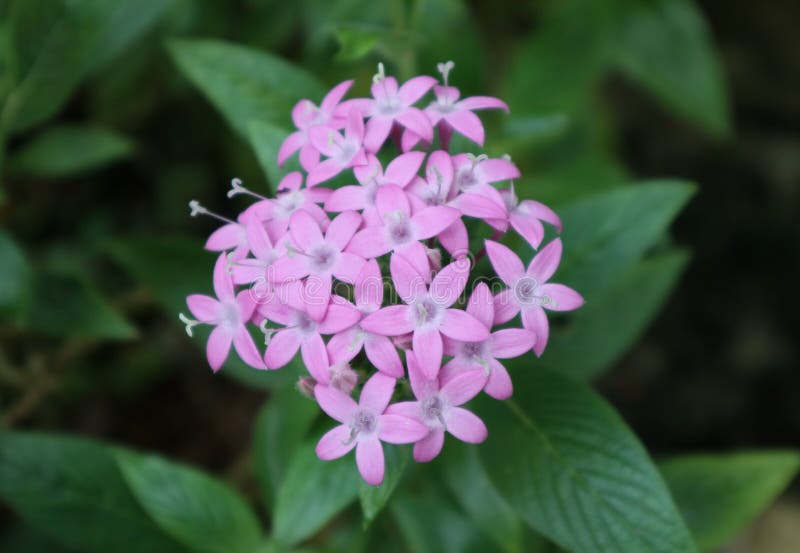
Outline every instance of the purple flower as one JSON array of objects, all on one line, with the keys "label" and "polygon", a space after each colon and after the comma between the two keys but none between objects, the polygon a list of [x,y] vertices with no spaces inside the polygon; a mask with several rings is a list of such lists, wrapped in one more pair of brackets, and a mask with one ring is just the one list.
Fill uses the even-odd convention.
[{"label": "purple flower", "polygon": [[339,212],[347,210],[363,210],[362,214],[367,224],[381,224],[375,205],[375,199],[379,187],[386,184],[394,184],[404,189],[416,175],[425,157],[424,152],[408,152],[397,157],[391,161],[384,172],[378,159],[372,153],[367,156],[367,165],[355,167],[353,171],[360,185],[352,185],[344,186],[333,191],[324,206],[327,211]]},{"label": "purple flower", "polygon": [[302,168],[309,172],[319,163],[319,152],[310,142],[308,132],[312,127],[321,126],[337,129],[343,127],[344,119],[335,118],[335,112],[342,98],[353,84],[352,79],[341,83],[328,92],[322,101],[319,107],[309,100],[304,99],[299,101],[292,110],[292,119],[298,130],[287,137],[280,147],[277,158],[279,168],[294,153],[300,149],[299,157]]},{"label": "purple flower", "polygon": [[438,272],[428,288],[423,277],[401,256],[391,256],[390,268],[396,291],[405,304],[386,307],[366,317],[361,323],[363,329],[375,333],[393,337],[413,331],[412,345],[424,373],[430,379],[435,378],[441,365],[443,351],[442,334],[459,341],[479,341],[487,339],[490,333],[482,323],[466,312],[452,307],[464,289],[471,264],[467,258],[457,259]]},{"label": "purple flower", "polygon": [[[391,340],[386,336],[366,331],[358,324],[333,336],[328,343],[327,347],[331,361],[335,363],[348,362],[354,358],[363,348],[369,361],[380,371],[395,378],[401,378],[404,374],[404,369],[397,350]],[[354,290],[356,307],[360,310],[363,315],[368,315],[380,309],[383,299],[383,282],[378,264],[375,260],[369,260],[364,266],[355,283]]]},{"label": "purple flower", "polygon": [[227,358],[232,344],[243,361],[259,370],[265,368],[261,355],[245,325],[251,318],[256,307],[248,290],[235,294],[231,276],[227,270],[227,256],[223,253],[218,258],[214,267],[213,284],[217,299],[205,295],[195,294],[187,297],[187,306],[197,320],[190,320],[180,316],[187,326],[187,332],[191,335],[191,327],[202,323],[216,326],[210,334],[207,344],[207,358],[213,371],[219,370]]},{"label": "purple flower", "polygon": [[484,441],[489,434],[482,420],[471,412],[460,406],[476,396],[485,385],[487,378],[484,370],[472,370],[459,373],[446,381],[427,378],[418,363],[414,352],[407,352],[406,356],[410,382],[416,401],[399,402],[389,406],[385,413],[416,419],[424,424],[428,431],[426,436],[414,444],[414,459],[418,462],[427,462],[436,457],[442,449],[445,431],[462,441],[470,443],[479,443]]},{"label": "purple flower", "polygon": [[332,190],[325,188],[302,188],[302,174],[298,172],[293,172],[286,175],[279,184],[276,198],[272,200],[263,200],[255,204],[249,209],[257,219],[264,222],[265,227],[272,242],[277,243],[283,238],[286,233],[291,216],[298,211],[304,211],[310,214],[325,231],[329,222],[328,216],[322,208],[317,204],[326,200]]},{"label": "purple flower", "polygon": [[[527,330],[515,328],[500,329],[492,334],[486,340],[473,342],[460,342],[444,337],[444,354],[454,357],[441,369],[440,378],[444,383],[463,372],[482,369],[488,377],[484,389],[489,396],[501,400],[510,398],[514,389],[506,368],[497,360],[520,356],[531,349],[535,343],[536,335]],[[495,313],[492,293],[487,284],[481,282],[475,288],[468,303],[466,311],[482,323],[489,331],[493,327]]]},{"label": "purple flower", "polygon": [[332,281],[333,277],[352,284],[364,264],[364,259],[344,250],[361,224],[362,218],[356,211],[345,211],[333,220],[324,236],[317,223],[307,212],[299,211],[291,216],[289,228],[292,244],[288,249],[287,255],[277,260],[268,269],[268,279],[277,283],[306,278],[303,291],[308,313],[313,320],[319,321],[325,316],[331,296]]},{"label": "purple flower", "polygon": [[366,164],[367,161],[363,146],[364,134],[364,124],[362,115],[354,108],[348,115],[344,135],[329,127],[316,126],[309,130],[310,140],[314,147],[329,158],[320,163],[310,170],[306,182],[307,186],[311,187],[335,177],[344,169]]},{"label": "purple flower", "polygon": [[332,387],[317,385],[314,389],[315,397],[321,408],[331,417],[342,424],[324,434],[316,446],[317,456],[323,460],[332,460],[343,456],[355,448],[357,465],[362,478],[369,484],[375,486],[380,485],[384,479],[385,465],[382,442],[398,444],[413,443],[423,438],[428,432],[428,428],[416,420],[400,415],[385,412],[395,388],[396,380],[381,373],[376,373],[364,384],[358,404],[349,396]]},{"label": "purple flower", "polygon": [[504,245],[488,240],[486,242],[486,251],[497,274],[510,288],[495,295],[495,324],[505,323],[521,312],[523,326],[536,335],[534,350],[537,355],[542,355],[549,337],[549,323],[544,310],[559,311],[568,311],[576,309],[585,303],[582,296],[572,289],[562,284],[548,283],[560,263],[562,248],[561,239],[555,239],[544,247],[533,257],[526,271],[519,257]]}]

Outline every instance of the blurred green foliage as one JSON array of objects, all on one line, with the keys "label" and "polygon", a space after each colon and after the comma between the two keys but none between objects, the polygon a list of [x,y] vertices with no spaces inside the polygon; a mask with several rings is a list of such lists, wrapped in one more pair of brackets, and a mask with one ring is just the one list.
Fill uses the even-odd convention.
[{"label": "blurred green foliage", "polygon": [[[694,184],[671,180],[637,182],[620,161],[615,113],[603,92],[609,78],[623,77],[671,114],[716,140],[732,133],[726,87],[706,23],[692,0],[563,0],[529,4],[504,1],[491,16],[460,0],[305,0],[289,3],[266,0],[10,0],[0,3],[0,388],[4,426],[13,427],[51,394],[79,403],[106,379],[119,394],[134,394],[178,359],[187,364],[199,362],[176,318],[188,293],[209,291],[212,255],[202,250],[201,238],[214,227],[186,216],[189,198],[232,212],[222,202],[229,178],[235,174],[265,193],[284,173],[274,164],[277,148],[290,126],[290,107],[303,96],[318,101],[330,85],[355,77],[355,93],[365,93],[378,60],[403,78],[418,72],[432,74],[438,61],[455,60],[452,82],[465,94],[497,94],[509,102],[511,116],[486,115],[489,154],[510,153],[523,172],[516,192],[551,204],[563,216],[565,256],[560,279],[585,293],[587,307],[554,325],[552,344],[540,361],[530,355],[508,364],[518,390],[518,404],[477,403],[493,437],[480,449],[448,443],[441,458],[424,467],[408,462],[409,448],[390,448],[386,482],[376,490],[362,485],[350,458],[325,464],[314,457],[313,444],[322,429],[315,405],[290,389],[300,371],[299,363],[276,373],[257,373],[232,358],[222,371],[247,387],[274,390],[253,427],[253,483],[244,499],[221,481],[178,463],[80,438],[20,432],[0,434],[0,495],[22,521],[0,538],[0,550],[13,552],[54,551],[279,552],[304,544],[321,551],[514,552],[694,551],[709,551],[731,537],[779,493],[797,470],[796,453],[738,454],[670,460],[658,468],[614,410],[582,381],[610,369],[644,331],[679,280],[690,253],[673,244],[667,229],[695,192]],[[93,364],[111,368],[100,379]]]}]

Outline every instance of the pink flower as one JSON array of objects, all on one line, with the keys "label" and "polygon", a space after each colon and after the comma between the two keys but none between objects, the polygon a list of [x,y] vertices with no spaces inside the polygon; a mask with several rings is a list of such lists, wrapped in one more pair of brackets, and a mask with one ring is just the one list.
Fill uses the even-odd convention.
[{"label": "pink flower", "polygon": [[[493,398],[503,400],[511,397],[513,389],[511,380],[506,369],[497,359],[512,358],[522,355],[534,346],[536,335],[525,329],[510,328],[499,330],[491,334],[486,340],[477,342],[460,342],[444,338],[444,354],[454,357],[441,369],[440,381],[446,382],[463,372],[481,368],[488,377],[484,390]],[[466,311],[481,322],[489,331],[494,323],[495,313],[493,299],[490,289],[485,283],[481,282],[475,288],[468,303]]]},{"label": "pink flower", "polygon": [[352,109],[348,115],[344,136],[332,128],[319,126],[313,127],[309,132],[310,139],[313,146],[328,158],[310,170],[306,182],[309,188],[337,176],[344,169],[366,164],[367,161],[363,146],[364,134],[364,123],[361,115],[356,109]]},{"label": "pink flower", "polygon": [[[363,348],[369,361],[380,371],[395,378],[401,378],[404,374],[404,369],[396,348],[388,337],[366,331],[358,324],[333,336],[327,346],[331,361],[335,363],[348,362],[354,358]],[[356,306],[364,315],[368,315],[380,309],[383,299],[383,282],[378,264],[375,260],[369,260],[364,266],[355,283],[354,290]]]},{"label": "pink flower", "polygon": [[276,243],[283,238],[288,227],[290,217],[297,211],[304,211],[310,214],[325,231],[329,222],[328,216],[322,208],[317,204],[325,201],[332,190],[325,188],[302,188],[302,174],[298,172],[293,172],[286,175],[279,184],[275,200],[264,200],[256,203],[248,210],[258,219],[263,221],[272,242]]},{"label": "pink flower", "polygon": [[292,215],[289,227],[292,243],[286,256],[279,259],[270,266],[268,272],[268,279],[277,283],[306,278],[303,291],[308,313],[314,321],[319,321],[325,316],[331,296],[332,281],[333,277],[348,283],[353,283],[364,263],[364,259],[352,253],[343,251],[362,222],[361,215],[353,211],[345,211],[333,220],[324,236],[315,220],[307,212],[299,211]]},{"label": "pink flower", "polygon": [[495,324],[501,324],[508,321],[521,311],[522,325],[537,336],[533,351],[540,356],[545,348],[549,335],[549,324],[544,309],[555,311],[568,311],[576,309],[584,303],[582,296],[572,289],[562,284],[548,283],[560,263],[562,248],[561,239],[555,239],[544,247],[533,257],[526,271],[519,257],[504,245],[488,240],[486,242],[486,251],[497,275],[510,287],[495,296]]},{"label": "pink flower", "polygon": [[433,130],[430,122],[424,112],[412,106],[436,84],[436,80],[428,76],[420,76],[410,79],[398,88],[397,80],[393,77],[386,77],[383,70],[383,65],[379,63],[379,72],[375,77],[371,89],[373,99],[351,100],[352,105],[360,109],[364,117],[369,117],[364,144],[368,151],[374,153],[378,152],[396,124],[409,130],[429,142],[433,140]]},{"label": "pink flower", "polygon": [[555,227],[557,231],[561,233],[562,225],[561,220],[553,210],[541,203],[531,200],[518,200],[512,183],[511,188],[499,191],[506,205],[506,217],[495,219],[487,218],[486,222],[498,230],[503,232],[507,231],[509,225],[535,249],[539,247],[544,237],[543,221]]},{"label": "pink flower", "polygon": [[245,225],[240,222],[230,222],[220,227],[211,234],[207,240],[204,247],[210,251],[222,252],[232,250],[231,255],[231,259],[241,259],[247,256],[249,249],[248,238],[247,240]]},{"label": "pink flower", "polygon": [[382,484],[385,470],[385,461],[381,442],[398,444],[413,443],[423,438],[428,432],[428,428],[416,420],[401,415],[385,413],[395,387],[396,380],[381,373],[377,373],[364,384],[358,404],[351,397],[332,387],[317,385],[314,390],[315,397],[321,408],[330,416],[342,424],[324,434],[316,446],[317,456],[323,460],[332,460],[343,456],[355,448],[357,465],[362,478],[369,484],[375,486]]},{"label": "pink flower", "polygon": [[387,184],[380,187],[376,196],[376,208],[381,220],[381,224],[367,227],[355,234],[347,250],[365,258],[376,258],[393,250],[411,259],[414,266],[420,274],[427,270],[428,262],[424,248],[418,241],[436,236],[458,219],[460,215],[456,209],[444,206],[425,207],[412,215],[409,200],[405,192],[397,185]]},{"label": "pink flower", "polygon": [[480,392],[487,380],[485,372],[479,369],[461,372],[442,384],[442,379],[428,379],[419,366],[414,352],[407,352],[406,356],[411,387],[417,401],[398,402],[389,406],[385,413],[416,419],[425,425],[428,430],[427,436],[415,443],[414,450],[414,459],[418,462],[427,462],[436,457],[442,449],[445,430],[462,441],[470,443],[481,443],[488,437],[487,428],[481,419],[461,406]]},{"label": "pink flower", "polygon": [[430,379],[435,379],[441,365],[443,349],[442,334],[459,341],[479,341],[487,339],[490,333],[482,323],[464,311],[451,308],[463,291],[469,273],[470,263],[466,258],[456,260],[439,271],[428,288],[423,277],[401,256],[391,256],[390,268],[396,291],[405,304],[386,307],[366,317],[361,323],[363,329],[375,333],[393,337],[413,331],[412,345],[424,373]]},{"label": "pink flower", "polygon": [[[518,178],[520,174],[519,170],[511,161],[501,158],[489,158],[484,155],[475,156],[470,154],[459,154],[452,157],[455,171],[454,186],[459,193],[471,193],[480,195],[490,200],[505,213],[505,202],[499,192],[490,183]],[[479,217],[483,215],[473,215]]]},{"label": "pink flower", "polygon": [[425,157],[424,152],[408,152],[397,157],[391,161],[384,172],[378,159],[372,153],[367,156],[367,165],[354,167],[354,174],[361,185],[352,185],[344,186],[333,191],[325,204],[325,210],[337,212],[348,210],[363,210],[362,214],[368,224],[380,224],[380,220],[375,207],[375,199],[379,187],[385,184],[394,184],[404,189],[416,175]]},{"label": "pink flower", "polygon": [[292,119],[298,131],[292,133],[283,142],[278,153],[278,165],[282,166],[286,159],[300,149],[299,159],[302,167],[307,171],[311,171],[319,162],[319,151],[309,142],[308,130],[316,126],[325,126],[337,129],[341,127],[344,121],[334,117],[337,106],[352,84],[352,79],[341,83],[328,92],[322,101],[319,107],[309,100],[304,99],[299,101],[292,110]]},{"label": "pink flower", "polygon": [[218,258],[214,267],[213,284],[217,299],[204,295],[196,294],[188,296],[187,304],[191,312],[198,320],[192,321],[181,317],[187,325],[187,332],[191,335],[191,327],[201,323],[216,325],[209,337],[206,350],[209,363],[214,372],[220,369],[227,358],[232,344],[240,357],[249,365],[259,369],[265,368],[261,355],[245,325],[252,317],[255,307],[248,290],[235,294],[231,276],[227,271],[227,256],[223,253]]},{"label": "pink flower", "polygon": [[341,297],[333,296],[325,317],[319,322],[314,321],[308,314],[287,305],[279,306],[270,306],[261,313],[269,320],[285,326],[274,332],[269,341],[264,358],[265,366],[270,369],[278,369],[286,365],[296,354],[299,348],[303,362],[310,373],[317,381],[328,382],[330,377],[330,363],[322,336],[340,332],[356,323],[361,317],[360,312],[351,304]]},{"label": "pink flower", "polygon": [[253,258],[240,259],[233,264],[231,272],[234,283],[239,284],[262,283],[266,282],[266,271],[277,259],[286,254],[285,246],[280,243],[276,246],[273,245],[263,224],[256,219],[251,218],[246,225],[246,237],[249,250],[254,254]]}]

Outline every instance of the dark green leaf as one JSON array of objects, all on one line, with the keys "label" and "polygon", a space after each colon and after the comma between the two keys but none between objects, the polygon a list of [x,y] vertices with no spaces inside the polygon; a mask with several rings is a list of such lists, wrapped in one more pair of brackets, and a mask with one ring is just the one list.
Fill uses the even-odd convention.
[{"label": "dark green leaf", "polygon": [[260,482],[265,502],[270,505],[274,503],[276,494],[284,479],[288,467],[297,449],[304,440],[313,420],[319,413],[319,408],[313,400],[302,396],[299,392],[287,389],[270,397],[261,410],[255,424],[253,443],[253,453],[256,475]]},{"label": "dark green leaf", "polygon": [[154,24],[170,4],[170,0],[78,0],[69,2],[49,0],[24,0],[12,2],[9,17],[9,40],[12,56],[10,72],[13,87],[2,110],[2,126],[13,131],[24,130],[56,113],[84,78],[117,55]]},{"label": "dark green leaf", "polygon": [[[608,288],[590,296],[584,306],[573,314],[566,326],[555,328],[541,362],[551,368],[582,377],[593,377],[612,365],[636,342],[652,319],[658,312],[681,275],[688,260],[688,253],[681,251],[672,251],[641,261],[623,274]],[[519,368],[517,374],[524,378],[525,371],[536,364],[532,354],[514,360],[508,364]]]},{"label": "dark green leaf", "polygon": [[184,550],[156,526],[141,508],[126,486],[111,452],[108,448],[89,440],[51,435],[27,433],[5,433],[0,436],[0,495],[9,506],[31,526],[68,548],[91,553],[139,553],[143,551],[154,553],[179,553]]},{"label": "dark green leaf", "polygon": [[763,451],[718,455],[693,455],[678,457],[660,463],[659,467],[701,551],[715,551],[742,530],[784,490],[797,473],[800,466],[800,457],[796,451]]},{"label": "dark green leaf", "polygon": [[228,121],[242,136],[247,137],[250,120],[263,120],[278,124],[288,124],[290,111],[293,105],[303,97],[318,103],[325,92],[321,84],[309,73],[269,53],[215,40],[180,39],[170,42],[169,48],[174,60],[183,73],[191,80],[222,113]]},{"label": "dark green leaf", "polygon": [[597,194],[627,184],[630,180],[625,170],[617,161],[605,156],[594,156],[564,160],[547,169],[534,168],[529,175],[524,175],[516,184],[517,191],[520,196],[536,199],[554,208],[560,208],[585,197]]},{"label": "dark green leaf", "polygon": [[523,551],[523,533],[519,518],[494,487],[480,462],[476,446],[454,441],[449,447],[442,472],[443,480],[463,511],[467,513],[475,525],[494,541],[496,546],[507,553],[517,553]]},{"label": "dark green leaf", "polygon": [[116,456],[122,475],[142,507],[163,531],[191,551],[198,553],[252,553],[259,544],[261,537],[261,531],[257,520],[247,504],[230,488],[209,476],[189,467],[175,464],[155,456],[147,456],[120,451]]},{"label": "dark green leaf", "polygon": [[32,298],[25,320],[27,328],[55,336],[73,336],[115,339],[129,339],[135,337],[137,333],[136,329],[125,320],[90,283],[72,274],[45,269],[36,272],[33,279]]},{"label": "dark green leaf", "polygon": [[366,522],[371,522],[387,504],[403,475],[408,464],[410,456],[410,450],[406,447],[402,447],[394,445],[384,445],[385,459],[385,475],[383,483],[378,486],[371,486],[362,480],[359,490],[359,496],[363,514]]},{"label": "dark green leaf", "polygon": [[400,495],[390,504],[390,511],[395,519],[409,551],[416,553],[493,553],[499,550],[480,533],[471,522],[458,512],[441,496],[427,490],[418,496]]},{"label": "dark green leaf", "polygon": [[691,0],[621,0],[619,4],[619,16],[614,27],[613,48],[610,54],[611,61],[629,76],[649,90],[669,108],[702,126],[714,136],[726,136],[730,131],[729,103],[719,61],[714,50],[709,30],[699,9]]},{"label": "dark green leaf", "polygon": [[671,222],[694,193],[695,186],[684,181],[654,181],[609,191],[583,199],[560,210],[564,228],[563,234],[564,252],[563,260],[555,279],[574,287],[588,298],[595,292],[607,287],[661,238]]},{"label": "dark green leaf", "polygon": [[0,317],[13,317],[19,314],[24,308],[29,298],[30,292],[29,280],[30,270],[28,263],[22,251],[11,237],[4,232],[0,231]]},{"label": "dark green leaf", "polygon": [[561,546],[575,553],[670,553],[695,551],[695,547],[662,479],[643,447],[612,408],[585,385],[560,374],[538,367],[529,367],[530,377],[516,384],[515,395],[521,403],[510,400],[504,403],[482,399],[480,411],[490,429],[497,429],[479,449],[482,462],[494,485],[526,523]]},{"label": "dark green leaf", "polygon": [[282,143],[291,132],[264,121],[251,121],[249,125],[249,139],[261,166],[274,193],[282,177],[290,171],[299,170],[300,166],[297,160],[297,154],[287,161],[284,169],[279,168],[277,164],[277,154]]},{"label": "dark green leaf", "polygon": [[17,524],[9,528],[4,528],[3,536],[0,536],[0,550],[4,553],[70,553],[70,550],[66,549],[50,539],[44,534],[24,524]]},{"label": "dark green leaf", "polygon": [[360,479],[352,454],[333,461],[322,461],[316,456],[313,443],[307,443],[296,451],[278,493],[275,508],[273,526],[273,535],[275,539],[287,545],[294,545],[314,534],[357,497]]},{"label": "dark green leaf", "polygon": [[113,163],[130,155],[133,150],[133,143],[126,138],[112,131],[97,128],[76,126],[59,126],[49,128],[10,156],[8,160],[9,169],[15,173],[45,177],[63,177],[90,170]]}]

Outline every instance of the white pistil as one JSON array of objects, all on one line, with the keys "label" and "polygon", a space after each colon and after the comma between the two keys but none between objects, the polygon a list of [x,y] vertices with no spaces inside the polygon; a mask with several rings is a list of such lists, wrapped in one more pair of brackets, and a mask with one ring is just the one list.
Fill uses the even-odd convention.
[{"label": "white pistil", "polygon": [[236,222],[230,219],[210,211],[199,203],[197,200],[192,200],[188,203],[191,211],[189,216],[194,217],[198,215],[206,215],[228,224],[236,224]]},{"label": "white pistil", "polygon": [[277,332],[278,329],[268,328],[268,321],[269,320],[265,319],[259,324],[259,328],[265,336],[264,341],[265,346],[268,346],[271,340],[273,335]]},{"label": "white pistil", "polygon": [[234,178],[231,182],[231,189],[227,193],[227,198],[232,198],[239,194],[244,194],[263,200],[269,200],[265,196],[255,193],[243,186],[242,180],[238,178]]},{"label": "white pistil", "polygon": [[191,319],[182,313],[179,313],[179,320],[185,324],[185,328],[186,332],[189,337],[193,337],[193,327],[202,324],[199,320]]},{"label": "white pistil", "polygon": [[448,85],[448,80],[450,71],[454,68],[455,64],[452,60],[442,63],[438,63],[437,68],[438,72],[442,75],[444,86],[447,87]]},{"label": "white pistil", "polygon": [[486,154],[481,154],[477,156],[468,152],[466,155],[467,159],[471,161],[473,171],[477,165],[482,162],[489,159]]},{"label": "white pistil", "polygon": [[382,62],[379,62],[377,66],[378,67],[378,71],[373,77],[373,83],[377,84],[378,83],[385,80],[386,76],[385,75],[385,70],[384,66]]}]

